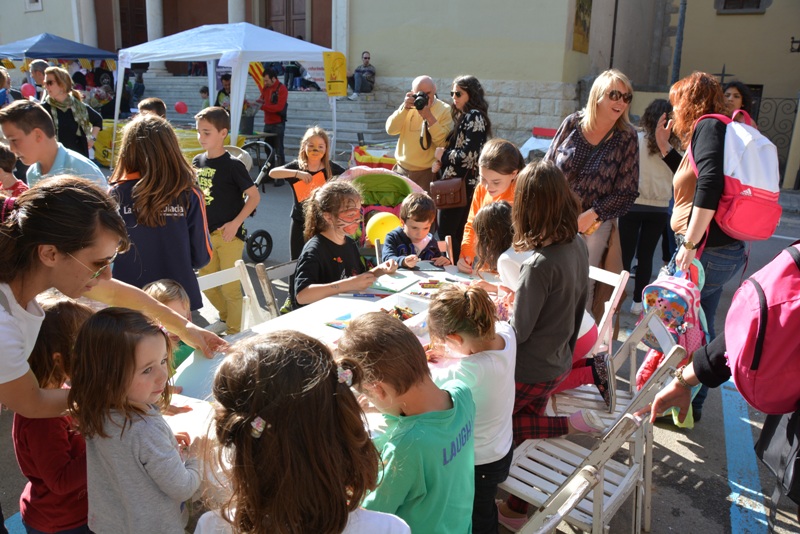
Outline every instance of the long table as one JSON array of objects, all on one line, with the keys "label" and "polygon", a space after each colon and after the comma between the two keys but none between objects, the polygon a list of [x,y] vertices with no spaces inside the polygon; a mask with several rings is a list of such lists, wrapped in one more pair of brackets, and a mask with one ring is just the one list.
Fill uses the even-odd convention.
[{"label": "long table", "polygon": [[[395,305],[410,308],[418,314],[405,322],[425,345],[428,341],[426,327],[426,313],[429,301],[424,295],[436,291],[420,285],[433,282],[469,282],[480,279],[479,277],[458,272],[455,266],[446,266],[444,271],[418,271],[400,270],[394,274],[381,276],[374,286],[360,294],[345,294],[329,297],[313,303],[276,318],[254,326],[250,329],[225,338],[231,344],[254,335],[288,329],[302,332],[327,344],[333,346],[342,334],[344,328],[349,320],[365,313],[391,308]],[[225,355],[219,352],[210,359],[196,351],[177,369],[174,378],[175,385],[183,387],[183,395],[197,399],[210,399],[214,374]],[[483,279],[495,283],[498,277],[483,273]],[[397,289],[397,293],[389,294],[387,288]]]}]

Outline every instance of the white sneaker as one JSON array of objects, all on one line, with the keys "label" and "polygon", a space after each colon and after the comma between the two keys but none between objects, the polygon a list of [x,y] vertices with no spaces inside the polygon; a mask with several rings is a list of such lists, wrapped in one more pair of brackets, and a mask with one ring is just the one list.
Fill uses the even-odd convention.
[{"label": "white sneaker", "polygon": [[358,100],[359,96],[359,94],[357,93],[352,93],[351,95],[346,98],[349,100],[354,101]]},{"label": "white sneaker", "polygon": [[634,315],[640,315],[643,311],[643,303],[641,302],[632,302],[631,308],[630,309],[630,313]]}]

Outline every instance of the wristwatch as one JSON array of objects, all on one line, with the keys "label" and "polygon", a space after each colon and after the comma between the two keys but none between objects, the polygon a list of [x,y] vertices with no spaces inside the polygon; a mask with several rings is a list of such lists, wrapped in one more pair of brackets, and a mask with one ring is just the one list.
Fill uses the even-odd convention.
[{"label": "wristwatch", "polygon": [[696,250],[697,248],[697,244],[696,244],[691,241],[687,240],[683,242],[683,247],[688,250]]},{"label": "wristwatch", "polygon": [[676,379],[681,386],[687,389],[691,389],[694,387],[688,383],[683,377],[683,371],[686,367],[686,365],[683,365],[675,369],[671,373],[672,377]]}]

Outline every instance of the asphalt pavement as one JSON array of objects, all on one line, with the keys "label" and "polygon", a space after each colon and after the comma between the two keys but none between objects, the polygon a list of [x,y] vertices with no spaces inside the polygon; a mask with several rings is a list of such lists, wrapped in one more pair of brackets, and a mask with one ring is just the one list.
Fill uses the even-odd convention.
[{"label": "asphalt pavement", "polygon": [[[747,407],[732,387],[727,385],[710,392],[703,413],[703,419],[693,430],[681,430],[669,424],[657,423],[655,430],[653,481],[653,522],[651,532],[658,533],[682,532],[715,534],[719,533],[752,534],[766,533],[766,509],[775,479],[755,458],[752,449],[764,419],[764,414]],[[268,184],[264,187],[258,211],[246,223],[247,230],[266,229],[273,236],[273,252],[265,263],[271,265],[289,260],[288,229],[292,196],[289,186],[277,187]],[[11,442],[11,414],[4,410],[0,415],[0,500],[6,519],[17,513],[19,496],[25,482],[16,463]],[[746,275],[756,271],[800,235],[800,194],[788,191],[784,196],[785,215],[776,235],[770,240],[753,244]],[[784,498],[780,503],[776,533],[800,532],[796,505]],[[628,297],[622,305],[620,340],[614,344],[617,348],[633,327],[637,318],[627,312],[631,301]],[[624,504],[611,523],[611,533],[630,531],[630,506]],[[719,331],[723,326],[725,313],[738,283],[729,283],[724,292],[716,323]],[[198,322],[212,323],[217,319],[214,309],[206,305]],[[645,353],[639,350],[639,362]],[[656,260],[655,270],[661,266]],[[627,291],[632,290],[632,280]]]}]

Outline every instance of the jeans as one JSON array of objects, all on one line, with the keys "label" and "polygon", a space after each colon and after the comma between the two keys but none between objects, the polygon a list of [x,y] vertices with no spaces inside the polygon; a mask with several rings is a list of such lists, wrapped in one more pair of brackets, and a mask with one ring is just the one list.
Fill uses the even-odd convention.
[{"label": "jeans", "polygon": [[498,530],[498,515],[495,500],[499,483],[505,481],[508,476],[513,457],[513,445],[504,458],[491,463],[475,466],[475,491],[472,516],[472,530],[473,534],[489,533],[496,534]]},{"label": "jeans", "polygon": [[[731,280],[744,264],[747,258],[746,246],[743,242],[739,241],[728,245],[716,247],[705,247],[699,260],[704,269],[705,280],[701,295],[701,306],[706,317],[710,339],[716,338],[715,320],[724,285]],[[708,393],[708,387],[703,385],[692,401],[693,409],[697,418],[697,412],[701,412]],[[675,255],[669,263],[670,274],[675,272]],[[684,236],[676,234],[676,243],[680,247],[684,240]]]},{"label": "jeans", "polygon": [[[82,526],[71,529],[59,531],[55,534],[92,534],[92,531],[89,529],[88,524]],[[23,520],[23,525],[25,529],[27,534],[47,534],[47,533],[35,529],[24,523]]]},{"label": "jeans", "polygon": [[348,77],[348,85],[352,88],[355,93],[368,93],[372,92],[373,84],[366,79],[362,73],[354,73],[354,75]]},{"label": "jeans", "polygon": [[268,140],[275,150],[274,155],[274,163],[271,167],[282,166],[285,164],[284,150],[284,141],[285,123],[283,122],[273,124],[264,124],[264,133],[273,133],[277,136]]}]

